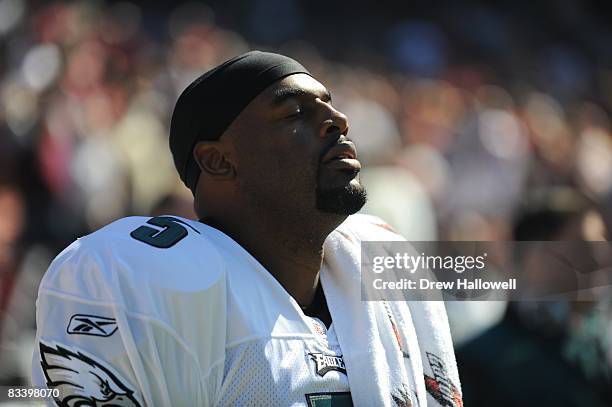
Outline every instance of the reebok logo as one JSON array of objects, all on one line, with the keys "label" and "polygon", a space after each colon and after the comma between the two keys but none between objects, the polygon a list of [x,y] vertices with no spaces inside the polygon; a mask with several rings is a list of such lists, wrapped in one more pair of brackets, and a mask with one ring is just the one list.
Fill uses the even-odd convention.
[{"label": "reebok logo", "polygon": [[76,334],[96,336],[107,337],[112,335],[117,329],[116,320],[112,318],[82,314],[76,314],[71,317],[67,330],[67,334]]}]

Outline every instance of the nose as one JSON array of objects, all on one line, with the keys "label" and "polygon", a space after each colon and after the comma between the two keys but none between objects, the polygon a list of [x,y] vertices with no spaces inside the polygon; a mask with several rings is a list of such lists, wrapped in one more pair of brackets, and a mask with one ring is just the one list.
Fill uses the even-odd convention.
[{"label": "nose", "polygon": [[330,103],[322,102],[319,102],[325,105],[326,117],[322,124],[319,135],[322,139],[334,134],[339,135],[347,135],[349,127],[348,123],[348,119],[346,115],[333,107]]}]

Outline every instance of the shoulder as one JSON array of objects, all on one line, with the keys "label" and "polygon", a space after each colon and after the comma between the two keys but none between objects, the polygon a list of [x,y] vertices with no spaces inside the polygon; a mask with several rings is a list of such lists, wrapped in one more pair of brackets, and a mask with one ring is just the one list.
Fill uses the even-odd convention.
[{"label": "shoulder", "polygon": [[79,238],[58,255],[51,264],[41,284],[41,288],[51,288],[74,294],[85,293],[93,299],[115,297],[120,293],[132,292],[145,295],[148,290],[174,292],[205,290],[222,279],[225,269],[225,264],[218,252],[213,234],[207,233],[206,228],[194,221],[172,216],[158,217],[131,217],[120,219],[86,236]]},{"label": "shoulder", "polygon": [[350,240],[365,241],[402,241],[406,239],[397,233],[389,224],[380,218],[372,215],[360,214],[355,214],[348,217],[335,231],[337,233]]}]

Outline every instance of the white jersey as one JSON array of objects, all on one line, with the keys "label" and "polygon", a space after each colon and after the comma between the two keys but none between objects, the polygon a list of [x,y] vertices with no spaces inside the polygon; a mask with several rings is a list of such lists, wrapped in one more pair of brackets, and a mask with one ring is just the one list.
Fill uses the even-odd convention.
[{"label": "white jersey", "polygon": [[[297,303],[261,264],[233,240],[221,232],[202,223],[175,217],[131,217],[119,220],[73,243],[54,260],[41,282],[37,304],[37,332],[32,375],[35,386],[59,389],[58,405],[75,405],[184,406],[242,405],[265,406],[291,406],[352,405],[347,373],[333,323],[328,330],[321,322],[304,314]],[[354,215],[345,222],[344,227],[359,227],[361,215]]]},{"label": "white jersey", "polygon": [[132,217],[119,220],[73,243],[54,260],[41,283],[37,305],[37,326],[36,350],[33,359],[33,379],[36,386],[58,387],[61,392],[60,399],[69,405],[86,400],[106,401],[121,405],[177,406],[238,405],[317,405],[318,401],[342,400],[351,403],[345,367],[332,324],[329,330],[318,320],[305,316],[296,302],[272,276],[244,249],[224,234],[201,223],[173,217],[144,218]]}]

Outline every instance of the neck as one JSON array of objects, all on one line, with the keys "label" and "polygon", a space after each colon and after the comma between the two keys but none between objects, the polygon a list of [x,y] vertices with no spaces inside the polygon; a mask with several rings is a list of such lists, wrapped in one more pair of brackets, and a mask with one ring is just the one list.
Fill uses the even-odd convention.
[{"label": "neck", "polygon": [[[318,282],[318,278],[323,258],[323,245],[326,238],[346,217],[337,215],[325,215],[319,216],[319,222],[313,222],[308,217],[302,218],[293,216],[293,221],[279,220],[276,216],[273,221],[267,221],[261,216],[250,216],[247,221],[237,216],[207,218],[205,222],[224,232],[242,246],[268,270],[294,299],[302,306],[308,306],[311,302],[315,293]],[[308,218],[308,222],[303,221]]]}]

